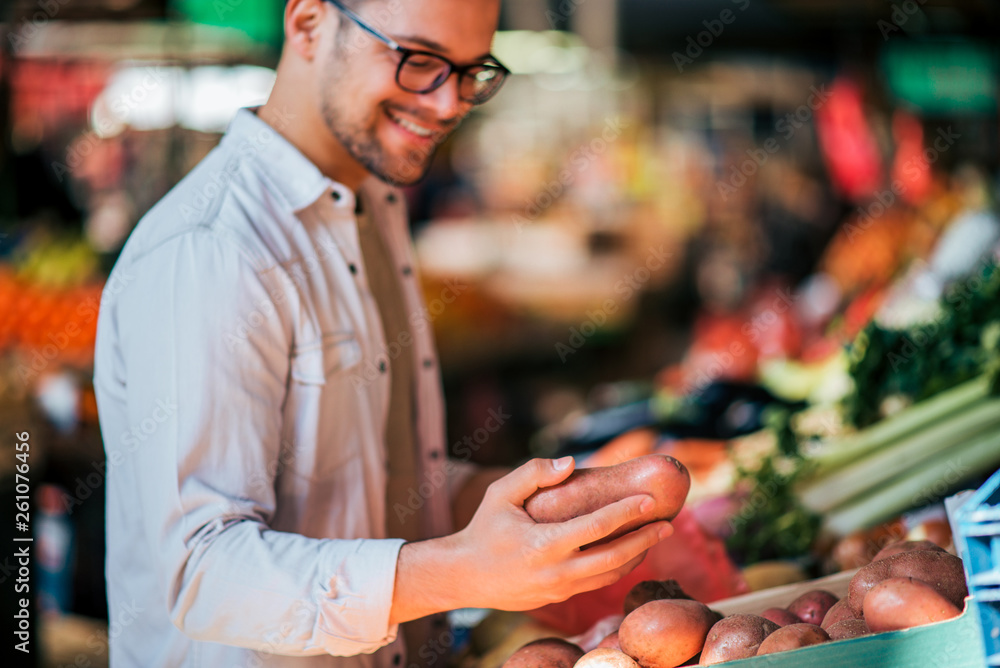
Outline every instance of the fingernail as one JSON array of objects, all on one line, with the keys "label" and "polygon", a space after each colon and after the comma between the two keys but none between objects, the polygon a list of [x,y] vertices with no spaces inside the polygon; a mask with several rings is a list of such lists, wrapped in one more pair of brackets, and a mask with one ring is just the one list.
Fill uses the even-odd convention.
[{"label": "fingernail", "polygon": [[553,467],[557,470],[564,470],[569,467],[573,460],[573,456],[567,456],[553,461]]},{"label": "fingernail", "polygon": [[646,496],[640,504],[639,508],[642,513],[648,512],[652,509],[654,505],[654,501],[652,497]]},{"label": "fingernail", "polygon": [[658,538],[661,540],[667,538],[673,534],[673,529],[671,525],[667,524],[660,528],[658,534]]}]

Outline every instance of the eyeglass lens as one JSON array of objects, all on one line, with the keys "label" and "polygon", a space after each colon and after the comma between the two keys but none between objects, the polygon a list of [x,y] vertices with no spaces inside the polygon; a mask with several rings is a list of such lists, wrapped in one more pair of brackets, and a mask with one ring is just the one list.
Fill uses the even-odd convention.
[{"label": "eyeglass lens", "polygon": [[[451,72],[451,67],[448,62],[429,54],[417,53],[408,53],[401,63],[398,72],[398,84],[406,89],[418,93],[429,92],[440,86]],[[463,71],[460,78],[460,98],[470,102],[484,101],[493,95],[503,80],[499,69],[485,64]]]}]

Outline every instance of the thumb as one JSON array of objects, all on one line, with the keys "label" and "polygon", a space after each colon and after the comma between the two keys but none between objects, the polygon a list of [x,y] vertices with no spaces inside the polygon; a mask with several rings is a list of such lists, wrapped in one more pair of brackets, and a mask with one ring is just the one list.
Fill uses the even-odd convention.
[{"label": "thumb", "polygon": [[572,457],[568,456],[558,459],[533,459],[524,464],[494,483],[497,492],[503,499],[517,506],[522,506],[525,500],[539,489],[556,485],[567,479],[574,469],[574,461]]}]

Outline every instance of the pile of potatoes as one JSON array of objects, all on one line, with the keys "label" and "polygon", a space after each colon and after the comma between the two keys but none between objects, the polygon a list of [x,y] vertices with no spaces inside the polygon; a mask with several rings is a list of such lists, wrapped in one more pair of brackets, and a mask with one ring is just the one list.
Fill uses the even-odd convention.
[{"label": "pile of potatoes", "polygon": [[927,541],[897,543],[884,548],[871,563],[861,568],[850,581],[848,596],[840,600],[828,591],[816,590],[805,593],[785,608],[770,608],[759,615],[737,614],[725,617],[687,596],[674,581],[646,581],[635,586],[624,601],[625,617],[618,630],[606,637],[595,650],[585,653],[580,647],[562,639],[550,638],[529,643],[513,654],[503,668],[672,668],[676,666],[709,665],[800,648],[811,645],[911,627],[953,618],[961,614],[967,589],[961,560]]}]

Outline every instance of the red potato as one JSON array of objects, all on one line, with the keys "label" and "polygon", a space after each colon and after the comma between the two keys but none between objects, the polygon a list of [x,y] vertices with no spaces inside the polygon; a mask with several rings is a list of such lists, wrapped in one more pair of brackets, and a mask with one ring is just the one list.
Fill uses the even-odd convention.
[{"label": "red potato", "polygon": [[619,639],[619,632],[615,631],[607,636],[598,644],[597,648],[610,648],[612,649],[621,650],[621,647]]},{"label": "red potato", "polygon": [[872,559],[873,562],[881,560],[899,553],[915,551],[932,551],[946,553],[944,549],[930,541],[922,540],[920,541],[901,541],[889,544],[882,548]]},{"label": "red potato", "polygon": [[830,641],[830,637],[824,629],[812,624],[800,623],[786,626],[778,629],[765,638],[761,643],[757,652],[757,656],[781,652]]},{"label": "red potato", "polygon": [[636,661],[618,649],[604,648],[599,647],[583,655],[575,664],[575,668],[640,668]]},{"label": "red potato", "polygon": [[583,650],[578,646],[560,638],[546,638],[531,642],[523,646],[511,655],[503,665],[503,668],[572,668],[584,654]]},{"label": "red potato", "polygon": [[626,596],[624,603],[624,614],[627,615],[637,608],[646,603],[654,600],[671,599],[679,599],[694,600],[684,592],[677,581],[672,580],[648,580],[637,583]]},{"label": "red potato", "polygon": [[866,624],[874,632],[893,631],[954,618],[961,614],[961,610],[936,591],[932,586],[910,577],[889,578],[878,583],[865,596],[863,606]]},{"label": "red potato", "polygon": [[725,618],[712,626],[705,641],[699,665],[712,665],[727,661],[755,656],[760,645],[766,637],[780,628],[777,624],[760,616],[745,614],[736,614]]},{"label": "red potato", "polygon": [[663,599],[646,603],[635,610],[624,619],[619,629],[619,642],[623,651],[634,659],[644,668],[672,668],[680,665],[701,651],[709,630],[719,619],[719,615],[700,602],[680,599]]},{"label": "red potato", "polygon": [[647,494],[653,497],[655,505],[649,517],[628,522],[609,536],[591,545],[603,543],[626,534],[652,521],[673,519],[682,508],[690,487],[690,474],[679,461],[666,455],[645,455],[614,466],[578,469],[559,485],[538,490],[525,501],[524,508],[537,523],[564,522],[579,516],[588,514],[621,499],[640,494]]},{"label": "red potato", "polygon": [[841,640],[870,635],[871,631],[867,626],[863,619],[846,619],[831,625],[826,631],[831,640]]},{"label": "red potato", "polygon": [[844,620],[858,618],[850,607],[848,599],[846,598],[840,600],[832,606],[824,617],[820,625],[825,631],[832,625]]},{"label": "red potato", "polygon": [[961,559],[945,552],[925,551],[911,551],[895,554],[862,567],[853,577],[849,586],[849,604],[854,614],[861,617],[865,595],[878,583],[889,578],[902,577],[910,577],[927,583],[946,599],[960,609],[964,607],[964,600],[968,593]]},{"label": "red potato", "polygon": [[800,618],[786,609],[773,607],[763,611],[760,616],[773,622],[780,627],[802,623]]},{"label": "red potato", "polygon": [[822,590],[815,590],[804,593],[787,606],[788,611],[795,615],[804,623],[815,625],[820,625],[828,611],[838,602],[838,598],[830,592]]}]

